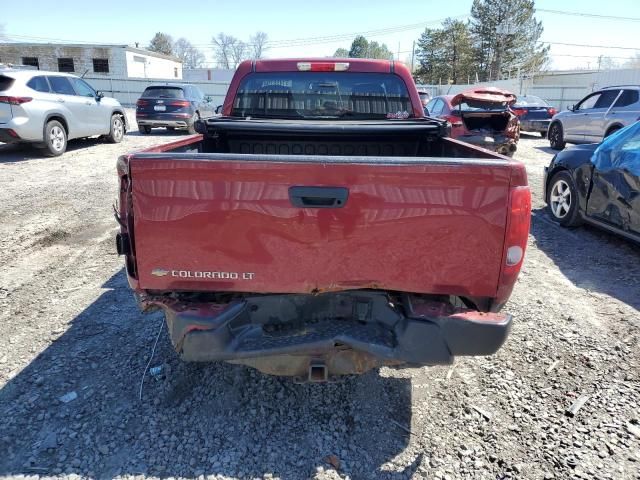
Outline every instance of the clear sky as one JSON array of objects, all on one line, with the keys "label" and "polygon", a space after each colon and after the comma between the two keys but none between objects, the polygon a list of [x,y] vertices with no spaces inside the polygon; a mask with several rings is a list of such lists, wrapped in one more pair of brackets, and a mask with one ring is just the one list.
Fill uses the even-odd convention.
[{"label": "clear sky", "polygon": [[[246,41],[256,30],[268,33],[271,44],[267,57],[329,56],[339,47],[348,48],[354,35],[363,32],[368,39],[383,42],[404,61],[410,60],[412,45],[426,26],[435,27],[446,17],[458,17],[464,20],[469,13],[472,0],[323,0],[319,1],[299,0],[266,1],[262,0],[203,0],[182,2],[162,0],[111,0],[104,2],[88,2],[84,0],[21,0],[0,0],[0,25],[4,25],[4,35],[15,41],[63,41],[67,43],[106,43],[146,45],[157,30],[169,33],[174,39],[184,37],[203,50],[213,67],[212,36],[222,31]],[[551,49],[552,67],[562,69],[596,67],[599,55],[614,57],[614,62],[625,63],[624,59],[640,54],[640,0],[536,0],[536,8],[624,17],[628,20],[560,14],[540,11],[535,15],[544,25],[543,41],[616,47],[626,49],[580,47],[554,44]]]}]

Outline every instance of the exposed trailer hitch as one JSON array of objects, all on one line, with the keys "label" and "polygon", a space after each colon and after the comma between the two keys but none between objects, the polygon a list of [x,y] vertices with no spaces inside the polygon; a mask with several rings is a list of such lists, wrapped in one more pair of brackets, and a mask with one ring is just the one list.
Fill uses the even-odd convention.
[{"label": "exposed trailer hitch", "polygon": [[389,293],[382,291],[357,290],[316,295],[249,295],[227,303],[185,301],[164,297],[146,298],[142,306],[156,305],[164,309],[174,349],[187,361],[226,361],[248,365],[269,374],[292,376],[311,382],[324,382],[337,375],[361,373],[379,366],[404,364],[423,365],[451,364],[455,355],[489,355],[497,351],[507,337],[511,324],[511,316],[498,313],[486,313],[455,307],[445,300],[415,295],[404,295],[398,303],[391,302]]}]

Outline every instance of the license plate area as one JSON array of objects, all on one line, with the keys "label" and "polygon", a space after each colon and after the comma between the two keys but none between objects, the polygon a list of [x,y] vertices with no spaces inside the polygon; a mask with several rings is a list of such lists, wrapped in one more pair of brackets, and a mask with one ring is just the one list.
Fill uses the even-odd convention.
[{"label": "license plate area", "polygon": [[164,105],[155,105],[154,108],[155,111],[166,111],[166,106]]}]

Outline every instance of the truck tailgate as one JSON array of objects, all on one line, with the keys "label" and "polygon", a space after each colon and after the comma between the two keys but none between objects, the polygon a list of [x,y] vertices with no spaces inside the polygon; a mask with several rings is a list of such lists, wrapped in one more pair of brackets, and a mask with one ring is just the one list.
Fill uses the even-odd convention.
[{"label": "truck tailgate", "polygon": [[[498,287],[509,198],[510,163],[500,160],[421,158],[324,157],[215,154],[143,154],[132,155],[129,159],[137,272],[140,288],[153,290],[222,291],[269,293],[303,293],[368,288],[424,293],[434,293],[494,297]],[[348,192],[338,204],[326,205],[326,194],[317,202],[313,192]],[[304,190],[310,196],[301,207],[291,187],[322,187],[315,190]]]}]

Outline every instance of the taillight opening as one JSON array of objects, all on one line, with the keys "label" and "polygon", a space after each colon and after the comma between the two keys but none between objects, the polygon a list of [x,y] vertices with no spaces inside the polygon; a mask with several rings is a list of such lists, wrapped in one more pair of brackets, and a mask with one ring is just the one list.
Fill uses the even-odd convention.
[{"label": "taillight opening", "polygon": [[463,125],[463,124],[460,117],[452,115],[449,115],[444,117],[444,119],[451,123],[452,127],[459,127]]},{"label": "taillight opening", "polygon": [[522,178],[522,174],[518,174],[512,183],[520,186],[512,186],[510,190],[504,249],[497,299],[498,303],[504,303],[509,297],[521,268],[528,240],[531,216],[531,195],[530,188],[526,184],[526,177]]},{"label": "taillight opening", "polygon": [[139,99],[136,103],[136,104],[138,107],[142,107],[147,106],[149,102],[146,100]]},{"label": "taillight opening", "polygon": [[184,107],[188,107],[190,104],[190,102],[185,100],[176,100],[178,101],[173,101],[168,103],[168,105],[173,106]]},{"label": "taillight opening", "polygon": [[524,115],[527,113],[526,109],[523,109],[513,108],[512,111],[515,115],[519,117]]},{"label": "taillight opening", "polygon": [[547,109],[548,113],[552,116],[556,114],[557,112],[557,110],[555,108],[551,107]]},{"label": "taillight opening", "polygon": [[0,96],[0,103],[7,103],[11,105],[20,105],[31,101],[34,99],[31,97],[27,97],[5,96]]}]

